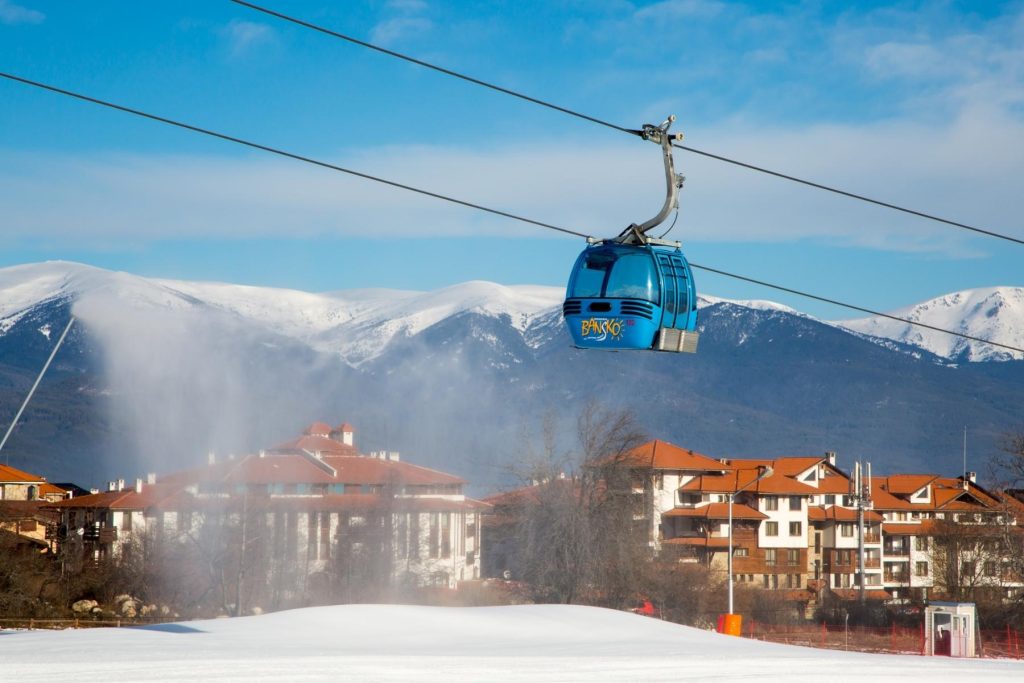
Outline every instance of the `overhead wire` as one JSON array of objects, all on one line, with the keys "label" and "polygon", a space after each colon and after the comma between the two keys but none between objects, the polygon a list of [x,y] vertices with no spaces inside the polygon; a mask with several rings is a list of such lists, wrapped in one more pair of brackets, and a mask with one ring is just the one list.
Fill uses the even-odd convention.
[{"label": "overhead wire", "polygon": [[238,144],[377,182],[433,198],[565,233],[585,238],[589,236],[579,232],[513,214],[387,179],[345,167],[258,143],[128,107],[4,72],[0,72],[0,77],[123,112]]},{"label": "overhead wire", "polygon": [[[544,228],[580,237],[589,238],[585,233],[438,193],[298,154],[206,128],[172,119],[5,72],[0,72],[1,78],[175,127],[321,167],[437,199]],[[792,288],[774,284],[691,262],[692,267],[709,272],[841,307],[890,319],[1016,352],[1024,353],[1024,349],[976,337],[952,330],[937,327],[863,307],[816,295]]]},{"label": "overhead wire", "polygon": [[[360,39],[245,0],[228,0],[233,3],[267,15],[428,69],[602,126],[633,135],[639,135],[640,131],[620,126],[611,122],[474,77]],[[674,147],[688,152],[806,186],[965,230],[1018,244],[1024,245],[1024,239],[920,211],[774,170],[679,143],[673,143]]]}]

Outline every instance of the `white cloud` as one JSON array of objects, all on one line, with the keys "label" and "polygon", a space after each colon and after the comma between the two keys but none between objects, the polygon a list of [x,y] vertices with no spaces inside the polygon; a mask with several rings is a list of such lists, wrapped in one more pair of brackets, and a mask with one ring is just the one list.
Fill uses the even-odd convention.
[{"label": "white cloud", "polygon": [[225,41],[229,56],[236,58],[246,56],[259,47],[276,43],[276,34],[270,26],[264,24],[234,19],[221,29],[221,35]]},{"label": "white cloud", "polygon": [[422,17],[398,17],[383,21],[374,27],[371,34],[371,42],[382,45],[393,45],[412,36],[428,32],[433,28],[432,21]]},{"label": "white cloud", "polygon": [[[474,234],[541,236],[549,233],[534,227],[303,164],[255,155],[243,158],[183,156],[94,156],[79,158],[0,153],[0,225],[7,226],[0,244],[22,238],[80,241],[88,244],[173,238],[352,235],[431,236]],[[966,112],[950,125],[899,123],[764,129],[688,129],[687,144],[943,216],[1019,235],[1018,179],[1024,176],[1024,125],[995,111],[979,109]],[[341,165],[601,237],[656,214],[664,194],[660,156],[656,146],[623,139],[622,143],[583,147],[567,143],[516,145],[483,151],[444,147],[369,148],[337,160]],[[891,250],[964,254],[964,232],[677,151],[677,166],[688,178],[674,235],[681,240],[776,242],[808,239]]]},{"label": "white cloud", "polygon": [[35,24],[42,23],[45,19],[45,15],[41,12],[22,6],[8,0],[0,0],[0,23],[11,25],[20,24]]},{"label": "white cloud", "polygon": [[690,18],[708,18],[718,16],[727,8],[723,3],[710,0],[665,0],[637,9],[634,13],[634,17],[639,20],[649,20],[663,22],[669,22],[674,20]]}]

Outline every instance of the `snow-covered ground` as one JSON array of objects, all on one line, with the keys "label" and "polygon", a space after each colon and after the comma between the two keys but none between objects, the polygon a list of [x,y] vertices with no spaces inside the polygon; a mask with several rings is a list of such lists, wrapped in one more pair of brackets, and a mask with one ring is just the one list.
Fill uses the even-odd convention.
[{"label": "snow-covered ground", "polygon": [[66,678],[77,681],[333,680],[346,681],[667,681],[693,680],[822,681],[1019,681],[1024,680],[1024,662],[862,654],[770,644],[716,634],[626,613],[589,607],[544,605],[464,608],[377,605],[350,605],[304,609],[245,618],[201,621],[141,628],[19,632],[0,634],[0,678],[11,681]]}]

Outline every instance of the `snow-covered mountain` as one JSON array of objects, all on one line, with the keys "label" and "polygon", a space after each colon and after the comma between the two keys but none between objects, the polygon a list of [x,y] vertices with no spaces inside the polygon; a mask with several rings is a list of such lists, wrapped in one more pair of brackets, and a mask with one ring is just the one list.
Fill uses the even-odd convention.
[{"label": "snow-covered mountain", "polygon": [[[969,336],[1019,348],[1024,347],[1024,287],[989,287],[956,292],[890,312],[894,316],[940,328],[959,332]],[[840,327],[871,336],[898,341],[916,346],[948,359],[958,361],[995,361],[1024,359],[1024,353],[982,343],[882,317],[871,317],[861,319],[834,322]]]},{"label": "snow-covered mountain", "polygon": [[49,262],[0,269],[0,335],[9,330],[33,307],[46,302],[102,295],[127,308],[183,309],[199,307],[224,312],[288,338],[304,343],[318,351],[340,355],[346,363],[355,366],[378,356],[395,337],[412,337],[445,319],[470,311],[506,320],[511,328],[523,334],[538,316],[558,308],[564,292],[561,288],[534,286],[506,286],[480,281],[463,283],[429,293],[383,289],[362,289],[328,293],[311,293],[294,290],[218,283],[152,279],[66,262]]},{"label": "snow-covered mountain", "polygon": [[[48,262],[0,269],[0,335],[12,328],[26,311],[42,302],[104,293],[126,306],[183,309],[198,306],[222,311],[325,353],[337,354],[352,367],[376,359],[394,339],[413,337],[441,321],[468,312],[505,320],[510,328],[523,335],[532,348],[544,340],[530,331],[557,311],[563,296],[563,288],[525,285],[507,286],[481,281],[466,282],[431,292],[367,289],[322,293],[221,283],[152,279],[66,262]],[[1024,346],[1024,288],[1002,287],[959,291],[895,311],[894,315],[1012,346]],[[914,346],[954,361],[997,361],[1024,358],[1024,354],[878,317],[827,323],[855,333]],[[745,309],[782,312],[812,318],[789,307],[769,301],[737,301],[702,295],[699,302],[702,308],[725,303]]]},{"label": "snow-covered mountain", "polygon": [[[492,490],[522,454],[524,430],[550,416],[571,439],[580,409],[592,400],[635,411],[649,434],[716,456],[761,457],[833,450],[873,459],[879,471],[942,471],[942,462],[959,463],[963,424],[970,425],[972,443],[994,452],[1004,434],[1019,427],[1024,363],[1007,356],[975,354],[972,359],[1006,362],[954,362],[906,342],[878,337],[883,329],[853,330],[854,323],[827,323],[773,302],[701,298],[701,351],[694,355],[584,352],[571,348],[561,317],[562,288],[466,283],[432,292],[357,290],[322,294],[225,284],[150,279],[68,263],[46,263],[0,269],[0,387],[0,416],[13,414],[53,345],[52,337],[74,309],[79,321],[5,451],[26,469],[95,485],[106,477],[182,468],[213,449],[223,453],[262,448],[293,436],[296,430],[313,419],[343,419],[357,425],[361,448],[404,450],[417,462],[460,474],[485,491]],[[951,314],[940,322],[981,334],[990,330],[1012,344],[1022,344],[1016,304],[964,307],[965,321]],[[1008,301],[1020,292],[1006,287],[1000,293]]]}]

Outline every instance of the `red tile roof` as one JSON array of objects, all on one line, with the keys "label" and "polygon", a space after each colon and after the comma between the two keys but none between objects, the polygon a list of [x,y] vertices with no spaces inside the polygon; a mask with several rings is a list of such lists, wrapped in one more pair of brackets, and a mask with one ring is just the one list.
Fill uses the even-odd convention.
[{"label": "red tile roof", "polygon": [[358,455],[359,453],[356,447],[334,440],[325,435],[304,435],[278,445],[271,449],[271,452],[282,452],[304,450],[313,453],[319,452],[325,455]]},{"label": "red tile roof", "polygon": [[[855,522],[858,520],[858,515],[857,510],[834,505],[828,507],[814,506],[808,507],[808,518],[812,521],[832,521]],[[864,517],[866,521],[878,522],[883,520],[883,516],[872,510],[866,510]]]},{"label": "red tile roof", "polygon": [[[965,489],[962,478],[946,478],[933,475],[922,475],[907,474],[885,477],[873,477],[871,483],[874,508],[882,510],[947,510],[980,511],[1000,508],[999,500],[976,484],[969,483]],[[930,486],[930,498],[926,501],[910,497],[924,486]],[[893,489],[903,493],[894,494]]]},{"label": "red tile roof", "polygon": [[918,491],[930,483],[938,479],[938,475],[928,474],[897,474],[884,478],[884,488],[890,493],[898,496],[903,495],[910,495]]},{"label": "red tile roof", "polygon": [[318,435],[327,436],[332,432],[332,427],[328,424],[324,422],[314,422],[304,430],[304,435]]},{"label": "red tile roof", "polygon": [[138,510],[143,510],[158,506],[163,507],[170,507],[181,502],[186,497],[181,486],[158,484],[144,486],[141,494],[137,493],[134,488],[125,489],[121,491],[111,491],[76,497],[48,504],[47,507],[58,509],[76,509],[80,508],[117,510],[121,509]]},{"label": "red tile roof", "polygon": [[49,509],[50,504],[44,500],[25,501],[5,500],[0,500],[0,522],[9,522],[24,519],[35,519],[45,522],[56,521],[53,511]]},{"label": "red tile roof", "polygon": [[825,457],[809,456],[785,456],[770,460],[747,460],[736,459],[728,461],[735,466],[742,468],[755,468],[759,466],[771,466],[777,474],[794,477],[805,472],[815,465],[823,461]]},{"label": "red tile roof", "polygon": [[758,493],[758,494],[809,495],[818,494],[817,490],[786,475],[776,472],[753,485],[749,485],[759,474],[758,469],[738,469],[723,475],[702,475],[694,478],[686,484],[680,487],[680,491],[693,491],[731,493],[741,489]]},{"label": "red tile roof", "polygon": [[916,523],[907,523],[887,522],[883,523],[883,533],[895,536],[907,536],[928,535],[935,532],[937,520],[923,520]]},{"label": "red tile roof", "polygon": [[661,440],[652,440],[637,447],[622,456],[623,461],[632,466],[658,469],[719,472],[731,470],[733,466],[725,464],[708,456],[675,445]]},{"label": "red tile roof", "polygon": [[[693,508],[675,508],[664,513],[662,517],[691,517],[720,520],[728,520],[728,503],[711,503],[706,505]],[[744,504],[733,504],[733,518],[738,520],[745,519],[761,520],[768,519],[768,516]]]},{"label": "red tile roof", "polygon": [[31,474],[8,465],[0,465],[0,482],[37,483],[45,481],[44,477]]}]

